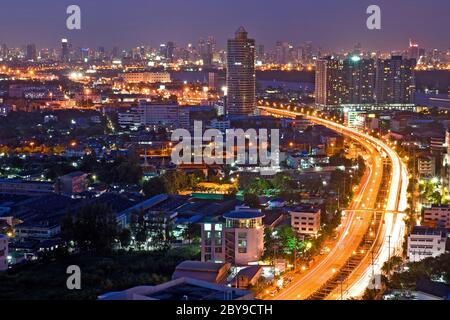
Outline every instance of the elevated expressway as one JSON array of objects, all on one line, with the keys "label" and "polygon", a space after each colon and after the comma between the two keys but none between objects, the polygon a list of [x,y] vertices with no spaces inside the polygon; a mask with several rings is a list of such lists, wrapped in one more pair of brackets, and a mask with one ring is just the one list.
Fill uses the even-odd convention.
[{"label": "elevated expressway", "polygon": [[[366,162],[368,169],[362,180],[349,209],[345,211],[337,240],[327,255],[321,257],[306,271],[295,277],[291,284],[271,299],[278,300],[290,300],[307,299],[315,296],[324,286],[335,278],[337,273],[344,269],[353,256],[359,255],[358,264],[354,266],[339,286],[335,287],[320,298],[327,299],[343,299],[361,296],[372,281],[374,274],[378,274],[385,261],[396,252],[400,252],[403,242],[405,229],[403,212],[407,207],[406,193],[408,182],[407,170],[396,152],[382,141],[362,132],[328,120],[310,114],[270,107],[260,106],[264,111],[275,116],[292,117],[303,116],[315,123],[323,125],[352,139],[359,143],[367,152]],[[374,224],[373,218],[377,212],[382,218],[379,229],[369,233],[373,244],[369,250],[360,250],[360,244],[365,241],[370,229]],[[386,168],[390,168],[388,172],[383,172]],[[387,161],[390,166],[383,166]],[[379,194],[383,195],[381,200]],[[380,193],[382,189],[385,193]]]}]

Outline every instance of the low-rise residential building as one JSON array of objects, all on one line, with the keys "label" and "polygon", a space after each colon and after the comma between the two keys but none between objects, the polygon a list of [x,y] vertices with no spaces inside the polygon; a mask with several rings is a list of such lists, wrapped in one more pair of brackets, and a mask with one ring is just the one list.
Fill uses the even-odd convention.
[{"label": "low-rise residential building", "polygon": [[213,262],[220,263],[225,261],[225,243],[223,234],[224,228],[224,222],[217,219],[206,219],[201,225],[201,260],[205,262]]},{"label": "low-rise residential building", "polygon": [[289,211],[291,218],[291,225],[294,230],[298,233],[304,235],[317,236],[320,230],[321,212],[319,208],[312,206],[301,206]]},{"label": "low-rise residential building", "polygon": [[431,156],[422,156],[418,158],[417,166],[418,170],[418,173],[421,178],[431,178],[435,176],[436,172],[435,158]]},{"label": "low-rise residential building", "polygon": [[417,262],[429,257],[436,257],[444,253],[445,253],[445,249],[447,236],[446,232],[441,229],[432,228],[420,226],[415,226],[411,232],[408,238],[408,248],[407,252],[409,261],[412,262]]},{"label": "low-rise residential building", "polygon": [[247,207],[237,207],[234,211],[224,214],[225,221],[225,229],[224,233],[225,241],[225,261],[240,265],[249,265],[247,264],[258,262],[262,255],[264,250],[264,226],[262,221],[265,216],[260,210],[255,209],[251,209]]},{"label": "low-rise residential building", "polygon": [[227,277],[231,267],[230,263],[216,263],[212,262],[190,261],[182,261],[176,268],[172,276],[173,280],[180,278],[191,278],[218,284],[220,283],[224,283]]},{"label": "low-rise residential building", "polygon": [[30,239],[28,238],[37,239],[50,239],[61,233],[61,228],[60,224],[54,224],[40,223],[42,224],[34,223],[26,223],[18,225],[13,229],[18,239]]},{"label": "low-rise residential building", "polygon": [[424,208],[423,224],[430,227],[434,227],[441,228],[450,229],[450,206],[434,206],[434,205],[430,208]]},{"label": "low-rise residential building", "polygon": [[87,180],[87,174],[81,171],[77,171],[60,177],[57,180],[55,188],[57,193],[60,194],[69,195],[78,194],[86,191],[88,183]]},{"label": "low-rise residential building", "polygon": [[329,163],[329,157],[327,156],[313,155],[305,154],[301,154],[299,155],[289,155],[286,160],[286,164],[291,168],[304,170],[323,166],[327,166]]},{"label": "low-rise residential building", "polygon": [[8,269],[8,237],[4,235],[0,234],[0,272]]},{"label": "low-rise residential building", "polygon": [[259,210],[246,207],[236,207],[235,210],[228,212],[223,215],[224,222],[219,220],[213,221],[206,221],[202,223],[202,228],[201,232],[202,238],[201,246],[202,250],[202,261],[227,262],[238,265],[247,265],[259,261],[264,251],[264,230],[263,219],[265,215]]},{"label": "low-rise residential building", "polygon": [[0,179],[0,194],[19,195],[31,195],[29,196],[50,194],[54,192],[54,184],[52,183],[36,181],[30,181],[10,179]]},{"label": "low-rise residential building", "polygon": [[171,78],[170,73],[166,72],[153,72],[143,71],[141,72],[127,72],[122,75],[123,80],[127,83],[167,83],[171,82]]}]

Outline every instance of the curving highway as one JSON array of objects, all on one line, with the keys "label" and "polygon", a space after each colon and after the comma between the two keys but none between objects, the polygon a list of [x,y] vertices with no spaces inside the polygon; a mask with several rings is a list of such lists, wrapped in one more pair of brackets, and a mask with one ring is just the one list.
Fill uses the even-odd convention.
[{"label": "curving highway", "polygon": [[313,122],[330,128],[356,141],[363,146],[367,153],[366,161],[368,169],[349,209],[344,216],[337,241],[329,253],[325,256],[320,257],[307,271],[295,277],[290,286],[286,287],[277,295],[272,298],[278,300],[292,300],[305,299],[316,291],[327,281],[334,276],[335,272],[344,266],[348,258],[355,254],[359,244],[370,226],[371,210],[378,210],[377,196],[382,186],[383,166],[383,158],[389,158],[391,165],[390,180],[385,201],[381,206],[385,210],[383,227],[378,238],[379,245],[374,252],[374,264],[372,264],[372,256],[365,252],[365,257],[359,265],[351,274],[346,281],[345,293],[338,289],[331,293],[326,299],[337,299],[361,296],[371,281],[373,274],[378,274],[385,261],[396,252],[401,250],[405,229],[403,212],[407,205],[406,192],[408,181],[406,168],[397,153],[389,146],[380,140],[362,132],[314,115],[276,108],[261,106],[260,108],[271,114],[290,117],[305,116]]}]

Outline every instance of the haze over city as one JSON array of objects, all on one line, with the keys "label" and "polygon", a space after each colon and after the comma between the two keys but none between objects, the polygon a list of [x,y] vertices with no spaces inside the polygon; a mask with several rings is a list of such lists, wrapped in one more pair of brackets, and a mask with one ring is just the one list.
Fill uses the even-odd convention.
[{"label": "haze over city", "polygon": [[[272,46],[277,41],[289,41],[296,43],[313,40],[317,45],[330,50],[350,49],[356,42],[360,42],[367,48],[373,50],[399,50],[411,38],[427,47],[443,49],[447,47],[449,39],[446,33],[450,26],[447,15],[450,10],[450,2],[446,0],[436,0],[432,2],[416,0],[379,1],[327,0],[287,0],[282,2],[253,0],[241,1],[237,0],[221,1],[199,0],[188,1],[182,0],[168,0],[91,1],[87,0],[71,1],[59,1],[47,0],[33,1],[22,0],[18,1],[3,1],[0,12],[0,39],[12,46],[20,46],[34,41],[40,47],[57,47],[60,38],[67,37],[78,46],[132,47],[139,45],[156,45],[170,41],[183,45],[211,35],[217,38],[218,48],[224,48],[226,39],[230,36],[230,30],[234,30],[241,25],[245,25],[251,36],[257,40],[257,44]],[[65,8],[71,4],[79,4],[82,10],[82,30],[69,32],[65,28]],[[371,4],[378,4],[382,10],[382,30],[373,33],[365,27],[366,9]]]},{"label": "haze over city", "polygon": [[[250,315],[279,316],[283,310],[297,316],[310,306],[318,314],[324,309],[309,300],[450,300],[450,2],[446,0],[382,0],[378,2],[349,0],[216,0],[42,1],[2,1],[0,15],[0,300],[20,300],[20,306],[0,308],[22,313],[26,308],[24,300],[110,300],[109,309],[118,307],[117,300],[146,300],[145,308],[172,315],[212,318],[219,313],[233,319]],[[128,318],[137,307],[123,308]],[[211,301],[222,301],[220,310],[212,307]]]}]

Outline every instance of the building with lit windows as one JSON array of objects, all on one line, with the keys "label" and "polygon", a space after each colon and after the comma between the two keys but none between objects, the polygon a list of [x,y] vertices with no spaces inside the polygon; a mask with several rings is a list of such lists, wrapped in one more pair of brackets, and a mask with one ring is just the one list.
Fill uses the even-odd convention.
[{"label": "building with lit windows", "polygon": [[226,80],[227,84],[227,112],[231,115],[253,115],[256,107],[256,84],[255,61],[256,57],[255,40],[247,37],[247,33],[243,27],[240,27],[235,34],[235,39],[228,39],[227,62],[227,76]]},{"label": "building with lit windows", "polygon": [[422,156],[417,158],[417,165],[418,173],[421,178],[431,178],[435,176],[436,172],[435,158],[432,156]]},{"label": "building with lit windows", "polygon": [[171,82],[171,78],[170,73],[166,72],[153,72],[143,71],[141,72],[129,72],[123,73],[122,77],[124,81],[128,84],[147,83],[167,83]]},{"label": "building with lit windows", "polygon": [[391,59],[378,60],[376,67],[376,94],[375,98],[377,104],[409,104],[413,102],[413,97],[415,90],[415,82],[414,69],[416,65],[416,59],[406,59],[401,56],[392,56]]},{"label": "building with lit windows", "polygon": [[432,228],[419,226],[415,226],[411,232],[408,238],[408,245],[407,252],[408,258],[410,262],[417,262],[429,257],[436,257],[444,253],[445,253],[445,249],[447,237],[446,232],[441,229]]},{"label": "building with lit windows", "polygon": [[315,236],[319,233],[320,229],[321,214],[321,210],[318,208],[310,206],[304,206],[293,209],[289,212],[291,217],[291,225],[294,230],[299,234],[306,235]]},{"label": "building with lit windows", "polygon": [[434,206],[434,205],[430,208],[425,208],[423,218],[423,224],[430,227],[435,227],[448,229],[450,230],[450,205],[444,206]]},{"label": "building with lit windows", "polygon": [[316,61],[316,77],[315,90],[316,104],[320,106],[334,106],[353,105],[357,106],[376,105],[388,105],[395,109],[401,109],[403,105],[412,105],[415,88],[414,68],[416,63],[414,59],[405,59],[400,56],[393,56],[389,59],[382,60],[364,59],[357,55],[353,55],[343,60],[332,56]]},{"label": "building with lit windows", "polygon": [[0,234],[0,272],[8,269],[8,259],[7,261],[8,253],[8,237],[4,235]]},{"label": "building with lit windows", "polygon": [[224,222],[220,220],[216,219],[207,219],[201,223],[201,261],[206,262],[213,262],[220,263],[225,262],[225,244],[223,234],[224,226]]},{"label": "building with lit windows", "polygon": [[61,42],[61,61],[64,62],[68,62],[70,59],[70,53],[69,44],[67,39],[62,39]]},{"label": "building with lit windows", "polygon": [[217,262],[228,262],[235,265],[247,265],[259,261],[264,251],[264,232],[263,219],[265,215],[259,210],[246,207],[236,207],[236,209],[223,215],[223,219],[214,221],[206,221],[202,223],[201,234],[201,259],[206,262],[210,261]]},{"label": "building with lit windows", "polygon": [[330,57],[323,59],[317,61],[316,70],[316,103],[320,105],[362,104],[374,103],[375,66],[373,59],[363,59],[359,56],[354,55],[344,60],[337,59]]}]

